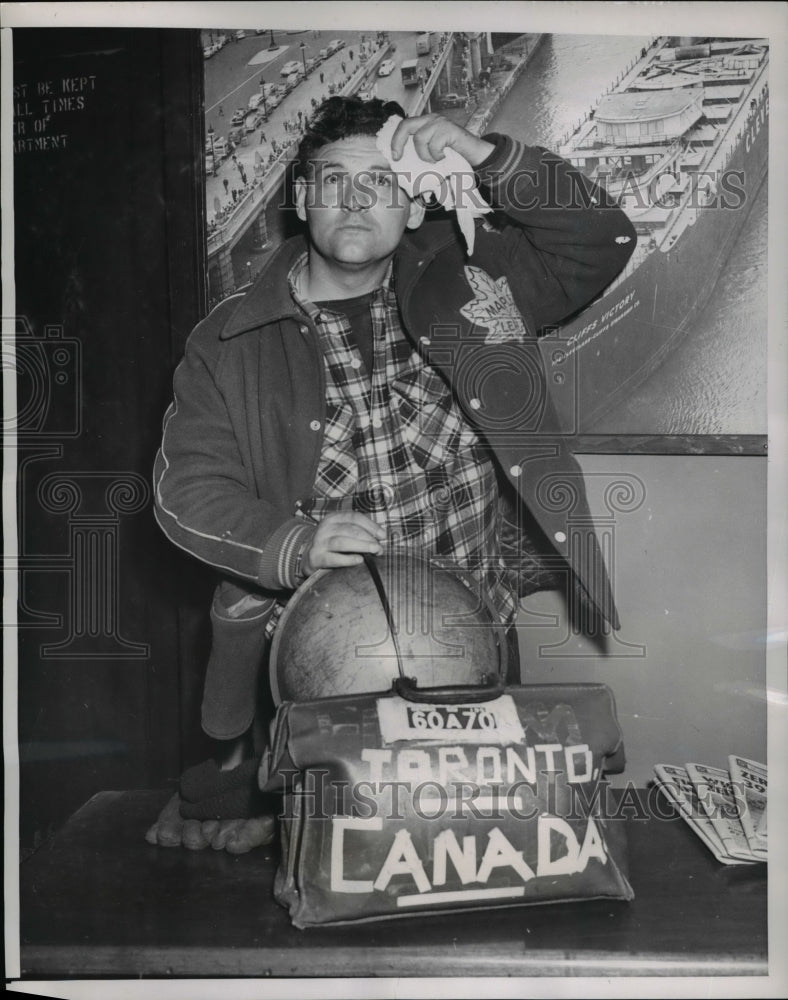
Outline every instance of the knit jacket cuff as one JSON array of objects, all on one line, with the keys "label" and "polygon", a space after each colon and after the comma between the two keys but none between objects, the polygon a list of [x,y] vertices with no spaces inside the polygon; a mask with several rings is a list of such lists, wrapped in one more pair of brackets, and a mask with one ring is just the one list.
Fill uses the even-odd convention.
[{"label": "knit jacket cuff", "polygon": [[296,588],[304,579],[300,571],[301,555],[303,548],[311,539],[316,529],[314,525],[306,524],[300,518],[291,518],[273,533],[265,547],[260,560],[258,574],[260,584],[267,589],[279,590],[284,589],[291,590]]},{"label": "knit jacket cuff", "polygon": [[[487,189],[496,200],[499,192],[515,174],[522,167],[527,148],[523,143],[502,134],[493,133],[483,136],[484,140],[494,144],[495,148],[485,160],[475,168],[475,173],[480,184]],[[537,159],[534,164],[539,164]]]}]

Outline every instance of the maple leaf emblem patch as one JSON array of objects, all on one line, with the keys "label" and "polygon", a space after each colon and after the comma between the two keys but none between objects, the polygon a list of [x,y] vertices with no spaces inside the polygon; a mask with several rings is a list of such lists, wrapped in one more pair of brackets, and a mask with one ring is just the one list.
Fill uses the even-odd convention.
[{"label": "maple leaf emblem patch", "polygon": [[495,280],[487,272],[475,266],[468,265],[464,267],[466,278],[474,293],[474,298],[460,308],[460,313],[473,324],[479,324],[489,330],[484,343],[491,344],[525,340],[527,335],[525,325],[514,301],[512,293],[505,275]]}]

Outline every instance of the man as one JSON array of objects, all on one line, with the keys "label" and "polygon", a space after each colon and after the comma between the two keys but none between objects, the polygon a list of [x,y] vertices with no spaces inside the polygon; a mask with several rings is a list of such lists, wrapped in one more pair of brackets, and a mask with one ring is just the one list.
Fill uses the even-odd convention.
[{"label": "man", "polygon": [[[254,792],[255,758],[263,747],[264,653],[289,594],[315,570],[354,565],[395,545],[449,558],[472,572],[512,637],[519,597],[557,581],[544,567],[562,568],[585,618],[619,627],[606,572],[588,517],[579,469],[559,433],[535,344],[537,332],[581,308],[622,270],[636,243],[628,218],[559,158],[504,136],[478,137],[436,114],[407,119],[393,102],[333,97],[317,110],[299,146],[295,207],[308,232],[274,249],[249,292],[223,301],[194,331],[174,380],[175,400],[168,411],[155,471],[156,519],[173,542],[216,568],[222,577],[212,607],[213,643],[204,686],[202,728],[217,741],[217,759],[186,772],[180,790],[148,833],[149,842],[246,851],[271,838],[274,826]],[[497,211],[476,225],[470,257],[451,216],[425,221],[426,205],[402,192],[394,170],[410,138],[416,154],[430,165],[452,150],[466,160],[473,175],[462,180],[467,197],[483,196]],[[577,493],[580,544],[570,542],[565,513],[537,495],[549,475]],[[378,147],[376,135],[394,114],[404,117],[392,135],[390,160]]]}]

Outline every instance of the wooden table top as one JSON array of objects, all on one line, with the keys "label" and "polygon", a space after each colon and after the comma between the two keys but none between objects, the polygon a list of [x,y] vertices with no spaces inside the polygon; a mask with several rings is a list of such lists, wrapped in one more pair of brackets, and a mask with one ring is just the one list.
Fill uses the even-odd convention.
[{"label": "wooden table top", "polygon": [[344,927],[296,930],[271,896],[279,849],[274,845],[235,858],[223,852],[157,848],[144,842],[144,833],[170,793],[162,791],[107,792],[96,795],[70,819],[60,832],[21,865],[21,964],[23,977],[150,976],[356,977],[449,976],[655,976],[765,975],[767,971],[767,866],[730,867],[719,864],[681,820],[627,819],[631,878],[635,901],[593,901],[453,914],[439,913]]}]

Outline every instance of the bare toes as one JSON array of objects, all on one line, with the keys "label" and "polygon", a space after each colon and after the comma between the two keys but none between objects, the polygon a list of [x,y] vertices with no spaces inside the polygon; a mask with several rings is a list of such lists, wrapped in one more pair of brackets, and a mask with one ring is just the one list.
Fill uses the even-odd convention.
[{"label": "bare toes", "polygon": [[182,842],[183,820],[179,813],[180,801],[179,796],[176,792],[169,800],[160,814],[156,822],[149,829],[146,834],[146,842],[165,847],[180,846]]},{"label": "bare toes", "polygon": [[245,821],[242,819],[234,819],[232,820],[223,820],[219,821],[218,828],[211,840],[211,847],[216,850],[223,850],[226,846],[229,838],[241,828]]},{"label": "bare toes", "polygon": [[221,821],[214,819],[201,821],[202,834],[207,844],[211,843],[218,830]]},{"label": "bare toes", "polygon": [[204,835],[201,822],[197,820],[187,820],[183,822],[182,839],[183,846],[191,850],[201,850],[207,847],[209,841]]},{"label": "bare toes", "polygon": [[255,848],[269,843],[273,840],[275,831],[275,817],[265,816],[245,820],[240,828],[232,832],[226,841],[226,849],[229,854],[243,854]]}]

